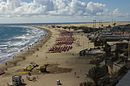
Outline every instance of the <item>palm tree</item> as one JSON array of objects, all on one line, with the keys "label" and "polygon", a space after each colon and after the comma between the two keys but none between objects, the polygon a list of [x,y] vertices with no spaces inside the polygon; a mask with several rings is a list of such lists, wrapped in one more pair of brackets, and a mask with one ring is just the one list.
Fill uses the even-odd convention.
[{"label": "palm tree", "polygon": [[111,25],[108,25],[108,28],[111,28]]},{"label": "palm tree", "polygon": [[113,23],[114,28],[116,25],[116,23]]}]

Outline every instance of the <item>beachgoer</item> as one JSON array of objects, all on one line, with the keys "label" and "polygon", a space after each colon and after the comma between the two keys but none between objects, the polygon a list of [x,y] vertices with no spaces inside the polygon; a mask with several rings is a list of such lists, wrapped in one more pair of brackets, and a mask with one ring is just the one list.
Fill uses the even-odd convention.
[{"label": "beachgoer", "polygon": [[75,71],[74,73],[75,77],[77,74]]},{"label": "beachgoer", "polygon": [[5,65],[7,66],[8,64],[6,61]]},{"label": "beachgoer", "polygon": [[47,55],[46,58],[45,56],[46,60],[48,59]]}]

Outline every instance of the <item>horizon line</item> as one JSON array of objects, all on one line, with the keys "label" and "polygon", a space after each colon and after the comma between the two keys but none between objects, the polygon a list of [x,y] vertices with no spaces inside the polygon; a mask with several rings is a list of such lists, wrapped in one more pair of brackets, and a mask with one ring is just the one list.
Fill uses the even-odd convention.
[{"label": "horizon line", "polygon": [[[80,24],[92,23],[94,22],[46,22],[48,23],[43,22],[43,23],[42,22],[36,23],[31,22],[33,23],[29,22],[29,23],[24,22],[26,23],[20,22],[22,23],[18,22],[19,23],[15,22],[17,23],[0,23],[0,25],[33,25],[37,24],[35,25],[40,24]],[[130,22],[130,21],[96,21],[96,23],[110,23],[113,22],[111,23],[118,22]]]}]

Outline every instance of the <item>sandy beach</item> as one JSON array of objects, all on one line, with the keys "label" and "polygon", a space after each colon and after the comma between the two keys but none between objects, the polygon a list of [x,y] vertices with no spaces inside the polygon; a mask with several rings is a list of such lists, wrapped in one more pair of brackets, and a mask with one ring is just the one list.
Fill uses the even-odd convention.
[{"label": "sandy beach", "polygon": [[[79,33],[74,33],[73,37],[74,37],[75,40],[72,46],[74,47],[69,51],[68,52],[54,53],[49,53],[48,50],[54,45],[56,40],[59,36],[61,30],[62,32],[63,28],[50,28],[43,26],[38,26],[36,27],[41,29],[44,28],[48,31],[48,35],[43,39],[40,41],[35,45],[27,52],[18,57],[13,59],[14,60],[9,61],[5,64],[1,64],[0,67],[2,69],[6,69],[5,74],[1,75],[0,78],[0,86],[7,86],[7,83],[11,82],[11,77],[14,75],[18,75],[20,70],[24,69],[27,66],[32,62],[34,62],[40,66],[44,66],[42,65],[47,64],[53,65],[48,70],[56,71],[55,72],[44,74],[37,72],[32,75],[37,76],[37,80],[35,81],[30,81],[26,79],[27,74],[23,74],[22,76],[24,80],[24,81],[27,85],[25,86],[57,86],[56,81],[59,80],[61,81],[62,85],[63,86],[80,86],[78,85],[82,82],[86,82],[90,80],[86,75],[91,67],[93,67],[93,65],[91,64],[89,64],[89,59],[90,61],[91,57],[80,57],[79,55],[79,51],[83,49],[92,48],[94,48],[94,44],[89,41],[85,34]],[[70,71],[62,71],[66,69]],[[81,45],[77,45],[77,41],[79,44]],[[60,70],[61,68],[62,70],[61,72]],[[60,69],[57,69],[58,68]]]},{"label": "sandy beach", "polygon": [[[21,69],[22,69],[28,65],[32,62],[34,62],[38,64],[38,65],[51,64],[58,64],[58,67],[71,69],[71,71],[67,72],[60,73],[40,74],[35,74],[38,76],[38,80],[35,82],[31,82],[26,79],[26,75],[23,75],[23,77],[27,86],[44,86],[42,85],[48,86],[52,86],[56,85],[56,80],[61,80],[63,86],[78,86],[80,82],[87,81],[86,74],[91,66],[93,65],[88,65],[88,58],[80,58],[78,54],[81,49],[83,49],[83,43],[81,42],[88,42],[88,40],[85,36],[81,36],[81,34],[74,34],[74,38],[80,41],[80,46],[77,46],[75,41],[74,45],[73,43],[73,49],[68,52],[62,53],[47,53],[49,48],[54,45],[56,38],[58,38],[58,37],[60,33],[59,31],[60,29],[55,28],[50,28],[44,27],[51,32],[47,33],[50,34],[44,40],[40,41],[37,45],[32,47],[29,51],[14,59],[10,61],[9,60],[5,66],[5,64],[1,64],[1,68],[6,68],[7,71],[6,71],[4,75],[0,76],[0,81],[3,83],[0,83],[0,86],[6,86],[9,81],[10,83],[12,75],[17,75],[18,73],[17,71]],[[93,44],[90,45],[92,46],[85,45],[84,47],[93,47]],[[43,26],[38,27],[41,28],[43,28]],[[62,27],[61,29],[62,30]]]}]

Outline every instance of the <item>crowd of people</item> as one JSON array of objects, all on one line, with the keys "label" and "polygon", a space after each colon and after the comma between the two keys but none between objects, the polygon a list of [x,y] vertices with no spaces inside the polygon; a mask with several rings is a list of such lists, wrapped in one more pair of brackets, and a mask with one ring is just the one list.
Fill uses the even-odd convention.
[{"label": "crowd of people", "polygon": [[67,31],[60,31],[59,38],[57,38],[55,43],[54,46],[49,49],[49,52],[52,53],[57,53],[66,52],[72,49],[73,48],[72,45],[74,42],[73,32]]}]

